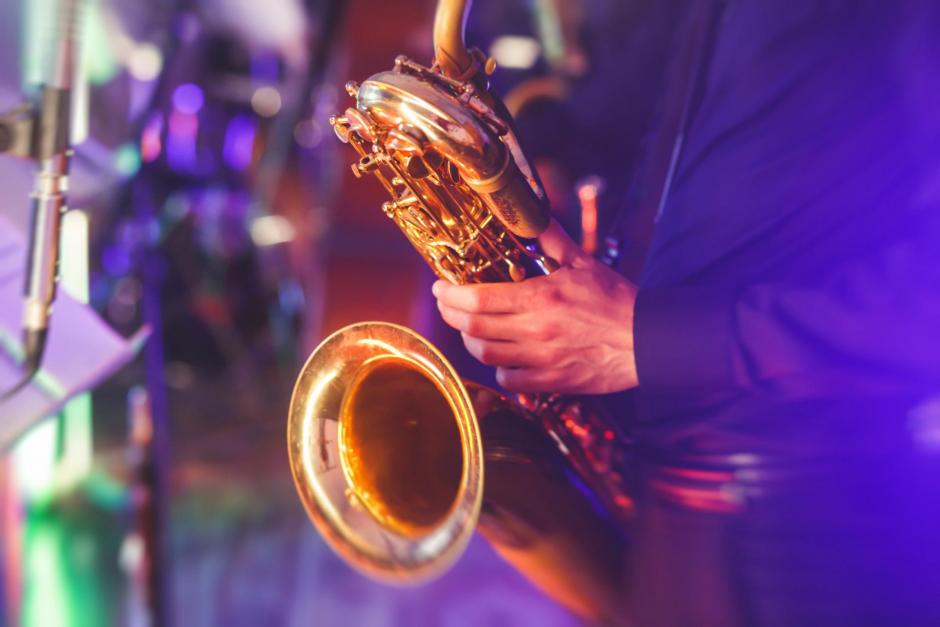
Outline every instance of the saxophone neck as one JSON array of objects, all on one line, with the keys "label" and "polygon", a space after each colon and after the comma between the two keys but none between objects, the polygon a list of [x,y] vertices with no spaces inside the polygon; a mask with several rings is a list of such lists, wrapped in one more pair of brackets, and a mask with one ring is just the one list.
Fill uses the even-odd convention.
[{"label": "saxophone neck", "polygon": [[466,46],[465,39],[465,28],[472,0],[439,0],[436,9],[433,34],[435,59],[441,71],[445,76],[458,80],[467,80],[474,72],[476,63],[473,55]]}]

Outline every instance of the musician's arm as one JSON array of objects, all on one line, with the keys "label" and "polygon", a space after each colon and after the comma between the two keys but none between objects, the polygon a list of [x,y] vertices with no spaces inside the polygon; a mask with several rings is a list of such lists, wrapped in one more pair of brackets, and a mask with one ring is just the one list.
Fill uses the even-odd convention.
[{"label": "musician's arm", "polygon": [[764,389],[794,397],[928,390],[940,387],[940,217],[934,215],[905,238],[869,255],[833,269],[818,281],[805,284],[758,284],[733,293],[707,287],[682,287],[640,290],[635,311],[634,336],[638,377],[641,386],[676,388],[715,386]]}]

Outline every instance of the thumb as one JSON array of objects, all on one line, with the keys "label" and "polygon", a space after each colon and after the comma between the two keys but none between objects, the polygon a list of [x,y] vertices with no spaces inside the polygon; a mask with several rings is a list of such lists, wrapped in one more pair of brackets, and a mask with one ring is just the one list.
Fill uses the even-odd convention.
[{"label": "thumb", "polygon": [[576,265],[585,259],[586,255],[576,242],[568,235],[558,221],[552,218],[549,227],[538,237],[538,241],[544,253],[562,265]]}]

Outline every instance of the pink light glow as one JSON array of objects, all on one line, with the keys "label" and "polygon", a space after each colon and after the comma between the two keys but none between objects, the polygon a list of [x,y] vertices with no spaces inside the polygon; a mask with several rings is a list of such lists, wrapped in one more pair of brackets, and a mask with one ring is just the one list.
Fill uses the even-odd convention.
[{"label": "pink light glow", "polygon": [[163,116],[159,113],[154,113],[146,124],[141,135],[141,155],[142,161],[148,163],[154,161],[161,155],[162,149]]}]

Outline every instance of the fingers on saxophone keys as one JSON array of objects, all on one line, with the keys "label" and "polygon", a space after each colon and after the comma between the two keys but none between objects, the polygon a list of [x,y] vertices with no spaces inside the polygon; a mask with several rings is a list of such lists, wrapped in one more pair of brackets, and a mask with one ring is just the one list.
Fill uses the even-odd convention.
[{"label": "fingers on saxophone keys", "polygon": [[524,283],[486,284],[465,285],[461,286],[451,284],[445,281],[437,281],[432,288],[433,293],[440,303],[452,308],[472,313],[513,313],[519,311],[521,306],[529,291]]},{"label": "fingers on saxophone keys", "polygon": [[447,306],[439,301],[438,308],[444,321],[453,328],[467,335],[479,338],[503,340],[515,339],[518,335],[514,328],[513,320],[507,315],[499,314],[474,314]]},{"label": "fingers on saxophone keys", "polygon": [[501,367],[545,367],[551,363],[550,351],[534,349],[511,341],[491,340],[486,340],[470,336],[463,332],[462,337],[465,346],[470,354],[485,365]]},{"label": "fingers on saxophone keys", "polygon": [[438,309],[444,322],[454,329],[466,333],[470,333],[471,321],[472,315],[460,310],[449,307],[438,301],[437,303]]},{"label": "fingers on saxophone keys", "polygon": [[537,238],[545,254],[552,258],[562,265],[580,265],[586,256],[578,245],[571,238],[557,220],[552,219],[549,227]]}]

